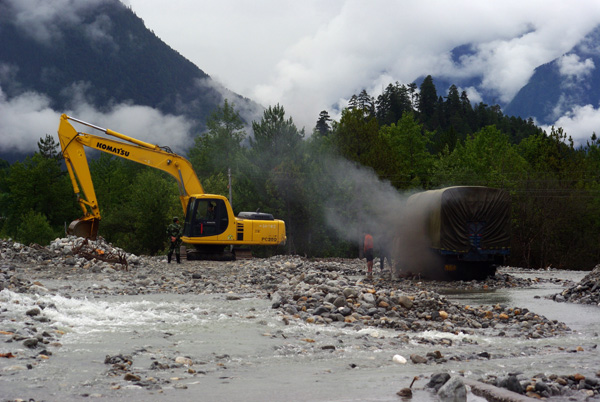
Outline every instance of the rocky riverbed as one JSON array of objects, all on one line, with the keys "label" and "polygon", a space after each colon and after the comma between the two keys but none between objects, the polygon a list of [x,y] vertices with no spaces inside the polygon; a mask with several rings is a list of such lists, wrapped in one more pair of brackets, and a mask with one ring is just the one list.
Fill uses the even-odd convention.
[{"label": "rocky riverbed", "polygon": [[[93,242],[72,238],[56,239],[49,247],[27,246],[5,240],[0,242],[0,342],[0,390],[4,379],[19,370],[43,370],[43,362],[61,351],[61,337],[65,334],[49,317],[54,305],[42,301],[24,311],[17,320],[5,302],[17,302],[6,294],[41,295],[60,295],[67,298],[98,298],[110,296],[138,296],[164,294],[194,295],[223,294],[226,301],[257,299],[266,301],[272,314],[285,325],[304,325],[368,331],[377,340],[377,330],[396,333],[393,343],[410,351],[410,345],[424,345],[430,352],[393,356],[397,364],[422,365],[430,392],[440,393],[440,399],[460,398],[466,387],[461,375],[435,372],[445,363],[514,358],[527,352],[491,352],[482,346],[478,352],[454,352],[452,347],[465,342],[476,345],[475,337],[526,339],[532,340],[561,338],[572,331],[568,326],[522,307],[501,304],[472,306],[450,301],[441,291],[450,288],[466,291],[479,291],[536,286],[545,279],[535,278],[525,279],[500,271],[495,277],[482,281],[456,282],[451,283],[408,279],[395,280],[385,271],[368,280],[364,275],[365,261],[342,259],[313,260],[294,256],[279,256],[267,259],[252,259],[227,262],[185,261],[181,264],[166,264],[166,257],[135,256],[101,241]],[[481,375],[475,380],[535,398],[552,398],[559,400],[592,398],[600,399],[599,371],[591,373],[541,373],[531,377],[519,372]],[[107,355],[104,362],[110,369],[111,374],[137,386],[153,390],[168,386],[169,380],[149,380],[131,369],[134,356],[121,354]],[[566,290],[560,294],[567,300],[575,299],[575,288],[584,297],[597,289],[598,273],[591,273],[578,284],[564,283]],[[179,369],[195,376],[203,370],[193,369],[190,357],[173,355],[166,361],[153,361],[154,370]],[[582,352],[597,345],[563,345],[565,356]],[[337,345],[326,344],[319,347],[335,352]],[[442,386],[452,378],[450,391]],[[303,338],[303,342],[315,344],[315,339]],[[216,365],[227,356],[215,356]],[[441,335],[433,337],[422,335],[433,332]],[[540,349],[532,348],[529,353],[540,353]]]}]

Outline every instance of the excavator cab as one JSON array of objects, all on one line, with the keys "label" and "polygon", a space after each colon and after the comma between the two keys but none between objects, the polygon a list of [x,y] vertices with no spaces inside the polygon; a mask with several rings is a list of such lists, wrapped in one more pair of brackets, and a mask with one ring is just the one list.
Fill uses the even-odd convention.
[{"label": "excavator cab", "polygon": [[199,198],[191,197],[188,203],[186,214],[186,219],[184,225],[184,236],[193,237],[198,237],[215,236],[223,234],[228,228],[229,224],[229,218],[227,208],[224,200],[217,198]]}]

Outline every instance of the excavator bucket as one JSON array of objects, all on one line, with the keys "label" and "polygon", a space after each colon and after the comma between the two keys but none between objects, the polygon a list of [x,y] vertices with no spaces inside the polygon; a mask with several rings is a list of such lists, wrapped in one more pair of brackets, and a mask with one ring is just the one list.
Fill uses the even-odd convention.
[{"label": "excavator bucket", "polygon": [[96,240],[98,228],[98,219],[91,219],[85,220],[79,219],[71,222],[66,232],[70,235],[74,235],[79,237],[88,238],[92,240]]}]

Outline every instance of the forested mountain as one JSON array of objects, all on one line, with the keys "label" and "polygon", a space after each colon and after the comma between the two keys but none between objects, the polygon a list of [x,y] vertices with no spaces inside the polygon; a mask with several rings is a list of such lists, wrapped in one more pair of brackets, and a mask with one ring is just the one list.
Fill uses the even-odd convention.
[{"label": "forested mountain", "polygon": [[0,84],[4,97],[8,100],[29,91],[41,94],[47,97],[53,110],[60,111],[70,109],[83,98],[98,110],[103,111],[119,103],[149,106],[166,114],[183,115],[197,124],[196,131],[203,129],[207,117],[223,102],[224,96],[235,102],[242,113],[246,107],[259,109],[258,105],[221,87],[199,68],[166,44],[151,31],[146,28],[143,21],[119,0],[111,0],[74,3],[70,10],[55,10],[57,15],[27,22],[10,0],[0,0]]}]

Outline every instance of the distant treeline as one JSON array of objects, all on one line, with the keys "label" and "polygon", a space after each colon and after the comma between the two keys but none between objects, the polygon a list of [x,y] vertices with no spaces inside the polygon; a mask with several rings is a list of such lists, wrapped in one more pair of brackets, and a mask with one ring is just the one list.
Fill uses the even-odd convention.
[{"label": "distant treeline", "polygon": [[[550,133],[544,132],[530,120],[505,116],[497,105],[472,105],[465,93],[452,86],[445,96],[438,95],[433,80],[429,75],[420,86],[391,84],[376,98],[363,91],[351,98],[339,121],[333,121],[327,111],[321,111],[311,135],[298,128],[281,105],[270,106],[248,134],[234,104],[226,102],[207,119],[207,131],[195,137],[194,146],[186,153],[207,192],[228,195],[228,167],[232,176],[233,205],[235,212],[260,209],[286,221],[288,242],[285,248],[256,250],[264,255],[275,252],[300,254],[310,257],[357,257],[359,229],[379,227],[380,232],[392,237],[403,197],[417,191],[454,185],[479,185],[502,188],[510,191],[513,206],[512,245],[510,264],[515,266],[590,269],[600,260],[600,142],[594,133],[585,145],[576,147],[562,128],[553,128]],[[158,254],[166,248],[165,229],[172,216],[182,215],[176,183],[163,173],[123,159],[102,154],[89,162],[103,218],[98,233],[117,246],[138,254]],[[1,234],[25,242],[47,243],[56,236],[64,236],[64,226],[80,215],[68,176],[63,168],[57,141],[47,135],[38,142],[39,151],[23,162],[0,165],[0,198]]]}]

